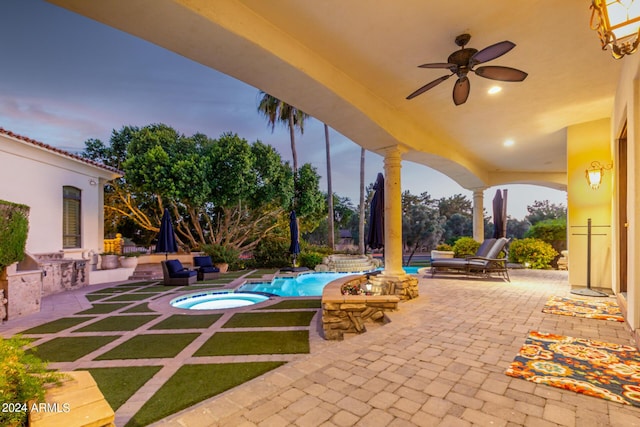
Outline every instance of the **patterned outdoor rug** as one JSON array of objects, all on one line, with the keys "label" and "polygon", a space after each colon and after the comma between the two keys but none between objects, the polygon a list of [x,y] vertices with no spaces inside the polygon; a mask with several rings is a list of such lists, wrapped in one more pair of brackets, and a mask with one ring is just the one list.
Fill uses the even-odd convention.
[{"label": "patterned outdoor rug", "polygon": [[590,318],[623,322],[624,318],[616,301],[609,299],[590,300],[553,296],[547,302],[541,312],[562,315]]},{"label": "patterned outdoor rug", "polygon": [[548,385],[616,402],[640,407],[640,354],[635,347],[532,331],[512,363],[505,373],[510,376],[525,379],[535,383]]}]

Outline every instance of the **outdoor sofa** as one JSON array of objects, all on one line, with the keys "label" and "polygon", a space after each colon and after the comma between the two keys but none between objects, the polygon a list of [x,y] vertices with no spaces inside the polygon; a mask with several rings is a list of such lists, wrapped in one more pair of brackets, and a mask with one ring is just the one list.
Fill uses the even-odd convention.
[{"label": "outdoor sofa", "polygon": [[179,260],[167,260],[165,261],[161,261],[162,269],[163,269],[164,285],[173,286],[186,286],[195,283],[197,278],[197,272],[195,271],[184,268]]},{"label": "outdoor sofa", "polygon": [[193,265],[196,270],[197,274],[197,279],[198,281],[215,279],[218,278],[220,272],[219,268],[213,265],[212,260],[210,256],[194,256],[193,259]]},{"label": "outdoor sofa", "polygon": [[478,275],[489,276],[496,274],[510,282],[507,267],[507,258],[498,258],[499,254],[504,250],[508,242],[508,238],[500,238],[498,239],[487,239],[480,247],[474,256],[463,258],[440,258],[431,260],[431,270],[432,278],[438,271],[447,271],[460,273],[464,273],[468,275]]}]

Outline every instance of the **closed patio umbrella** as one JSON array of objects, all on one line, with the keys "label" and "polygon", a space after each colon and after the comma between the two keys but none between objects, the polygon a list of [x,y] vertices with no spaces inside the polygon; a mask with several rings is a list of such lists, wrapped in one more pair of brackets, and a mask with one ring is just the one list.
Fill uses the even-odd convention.
[{"label": "closed patio umbrella", "polygon": [[300,252],[299,238],[299,234],[297,221],[296,214],[293,209],[290,214],[290,220],[289,227],[290,225],[291,243],[289,248],[289,252],[293,255],[293,263],[295,268],[295,264],[297,256]]},{"label": "closed patio umbrella", "polygon": [[503,205],[503,199],[502,195],[501,190],[498,189],[494,197],[493,202],[493,223],[494,227],[493,238],[499,238],[504,237],[504,228]]},{"label": "closed patio umbrella", "polygon": [[161,222],[160,228],[158,236],[158,241],[156,245],[155,253],[165,253],[165,258],[168,258],[168,253],[173,253],[177,252],[177,245],[172,223],[172,220],[168,209],[165,208]]},{"label": "closed patio umbrella", "polygon": [[374,190],[374,195],[371,200],[369,226],[367,241],[368,246],[373,249],[381,249],[384,245],[384,178],[382,173],[378,173],[376,181],[373,188]]}]

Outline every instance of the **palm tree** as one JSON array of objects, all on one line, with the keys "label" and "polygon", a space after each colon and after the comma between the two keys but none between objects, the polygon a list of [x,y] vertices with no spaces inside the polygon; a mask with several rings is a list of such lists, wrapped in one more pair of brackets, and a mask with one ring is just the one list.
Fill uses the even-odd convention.
[{"label": "palm tree", "polygon": [[365,156],[366,150],[361,146],[360,173],[360,190],[359,213],[359,250],[360,254],[365,254],[365,237],[364,235],[365,207]]},{"label": "palm tree", "polygon": [[258,107],[258,112],[267,118],[268,122],[271,126],[273,131],[277,122],[284,124],[288,127],[290,135],[291,147],[293,162],[294,177],[298,169],[297,154],[295,144],[295,128],[299,129],[302,135],[304,131],[304,121],[310,116],[298,109],[274,97],[263,91],[260,91],[261,98]]},{"label": "palm tree", "polygon": [[328,199],[328,245],[333,252],[335,246],[334,237],[334,214],[333,195],[332,186],[331,167],[330,150],[329,129],[326,123],[324,125],[325,139],[327,170]]}]

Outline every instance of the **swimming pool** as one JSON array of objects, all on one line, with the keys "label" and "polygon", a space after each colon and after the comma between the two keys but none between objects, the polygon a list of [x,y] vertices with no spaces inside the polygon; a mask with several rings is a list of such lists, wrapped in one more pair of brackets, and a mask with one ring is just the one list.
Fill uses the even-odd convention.
[{"label": "swimming pool", "polygon": [[[315,272],[309,273],[302,273],[295,277],[277,277],[270,281],[248,282],[238,288],[238,292],[261,292],[286,297],[317,296],[321,296],[325,286],[332,281],[348,275],[356,274],[358,273],[335,273],[325,272],[321,273]],[[417,274],[419,267],[403,267],[408,274]]]},{"label": "swimming pool", "polygon": [[199,292],[181,296],[170,301],[170,305],[176,308],[180,308],[192,310],[200,310],[225,309],[242,307],[259,303],[269,299],[267,296],[249,293],[231,292]]}]

